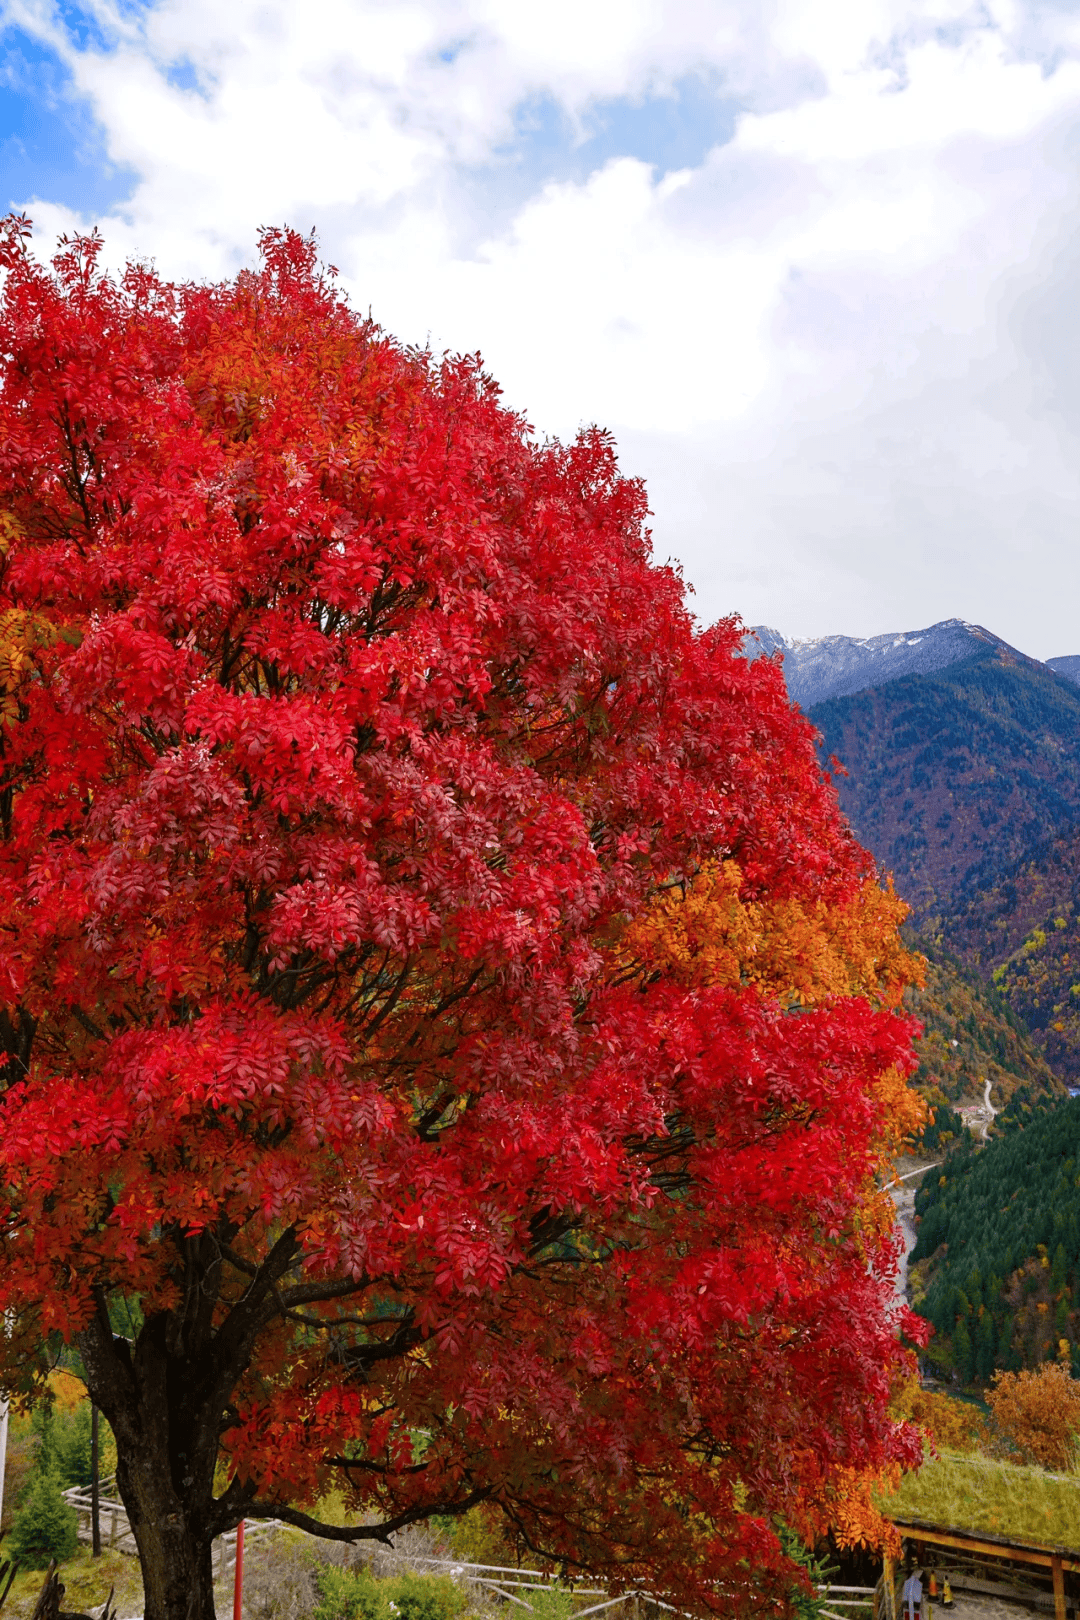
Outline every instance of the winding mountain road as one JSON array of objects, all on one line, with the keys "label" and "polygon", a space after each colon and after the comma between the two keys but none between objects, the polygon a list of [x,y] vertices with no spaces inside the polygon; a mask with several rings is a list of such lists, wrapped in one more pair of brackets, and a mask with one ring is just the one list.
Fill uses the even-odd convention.
[{"label": "winding mountain road", "polygon": [[896,1281],[895,1299],[896,1305],[906,1303],[909,1258],[917,1239],[914,1223],[914,1205],[916,1188],[904,1184],[940,1165],[941,1161],[932,1161],[918,1166],[895,1178],[886,1189],[891,1193],[896,1211],[896,1224],[902,1244]]}]

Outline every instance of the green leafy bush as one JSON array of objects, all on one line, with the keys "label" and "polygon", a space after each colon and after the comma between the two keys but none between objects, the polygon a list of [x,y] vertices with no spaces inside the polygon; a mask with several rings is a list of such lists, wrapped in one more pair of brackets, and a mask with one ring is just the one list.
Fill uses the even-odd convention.
[{"label": "green leafy bush", "polygon": [[466,1606],[465,1596],[448,1576],[432,1576],[409,1573],[386,1579],[376,1579],[368,1569],[350,1570],[329,1567],[319,1571],[318,1580],[321,1601],[313,1620],[456,1620]]},{"label": "green leafy bush", "polygon": [[77,1549],[77,1514],[64,1500],[58,1480],[52,1471],[41,1471],[32,1480],[22,1505],[15,1517],[7,1548],[8,1554],[24,1567],[44,1569],[54,1557],[59,1563],[69,1559]]},{"label": "green leafy bush", "polygon": [[597,1601],[594,1597],[577,1597],[573,1591],[563,1587],[553,1586],[540,1590],[523,1593],[532,1607],[538,1620],[569,1620],[582,1606],[590,1606]]}]

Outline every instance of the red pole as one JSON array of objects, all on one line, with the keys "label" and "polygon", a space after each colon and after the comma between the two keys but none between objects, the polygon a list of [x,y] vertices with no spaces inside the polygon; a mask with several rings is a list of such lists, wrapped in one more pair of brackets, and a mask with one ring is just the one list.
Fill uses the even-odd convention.
[{"label": "red pole", "polygon": [[243,1563],[244,1547],[245,1521],[241,1520],[237,1526],[236,1541],[236,1551],[234,1585],[233,1620],[242,1620]]}]

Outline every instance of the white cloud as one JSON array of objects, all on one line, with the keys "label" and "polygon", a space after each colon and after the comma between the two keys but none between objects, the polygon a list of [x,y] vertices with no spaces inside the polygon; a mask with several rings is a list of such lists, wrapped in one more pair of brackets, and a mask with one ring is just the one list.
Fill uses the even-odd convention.
[{"label": "white cloud", "polygon": [[[316,224],[354,299],[407,339],[482,350],[510,400],[544,430],[571,432],[582,419],[614,427],[630,468],[650,474],[658,552],[682,555],[705,618],[734,606],[791,634],[876,632],[954,614],[978,618],[1041,654],[1080,649],[1062,580],[1080,586],[1075,544],[1080,369],[1061,365],[1062,322],[1075,344],[1075,261],[1065,250],[1079,202],[1074,147],[1080,121],[1080,24],[1072,7],[1003,0],[776,0],[697,4],[673,0],[412,0],[230,0],[164,0],[135,20],[99,9],[109,49],[78,47],[43,0],[8,0],[7,16],[55,44],[104,130],[111,159],[138,176],[130,199],[103,223],[112,255],[152,254],[167,274],[222,275],[249,257],[260,223]],[[547,100],[581,133],[599,106],[671,97],[694,74],[743,106],[733,137],[667,176],[636,155],[615,156],[580,178],[544,181],[540,137],[520,137],[521,109]],[[80,222],[46,196],[30,207],[45,235]]]}]

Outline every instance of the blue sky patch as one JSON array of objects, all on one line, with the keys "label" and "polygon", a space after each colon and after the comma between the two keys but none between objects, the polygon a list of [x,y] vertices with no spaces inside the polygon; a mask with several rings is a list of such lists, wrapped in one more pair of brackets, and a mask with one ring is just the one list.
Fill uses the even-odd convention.
[{"label": "blue sky patch", "polygon": [[185,58],[171,64],[165,72],[165,78],[170,85],[184,92],[194,92],[206,99],[206,87],[193,63]]},{"label": "blue sky patch", "polygon": [[[89,49],[103,52],[113,47],[115,40],[102,29],[100,22],[91,9],[78,4],[76,0],[57,0],[56,12],[69,38],[80,51]],[[122,20],[134,20],[143,16],[152,9],[153,0],[119,0],[115,8]]]},{"label": "blue sky patch", "polygon": [[4,62],[0,82],[0,211],[29,202],[36,196],[67,206],[91,218],[106,213],[131,193],[135,175],[109,162],[101,130],[82,101],[72,94],[68,70],[56,55],[20,31],[9,29],[4,33]]},{"label": "blue sky patch", "polygon": [[719,85],[695,74],[679,81],[670,92],[637,99],[619,98],[593,103],[577,129],[568,114],[552,97],[539,97],[519,108],[515,138],[497,156],[529,182],[526,189],[555,180],[582,180],[614,158],[632,157],[654,165],[661,174],[699,165],[710,150],[731,140],[740,104],[723,95]]},{"label": "blue sky patch", "polygon": [[629,157],[653,165],[659,175],[700,165],[712,149],[731,140],[742,104],[724,95],[718,82],[693,74],[679,81],[668,94],[596,101],[576,123],[553,96],[535,97],[517,108],[514,136],[495,151],[490,161],[459,172],[453,215],[456,228],[455,250],[465,255],[508,226],[525,201],[550,183],[580,183],[614,159]]}]

